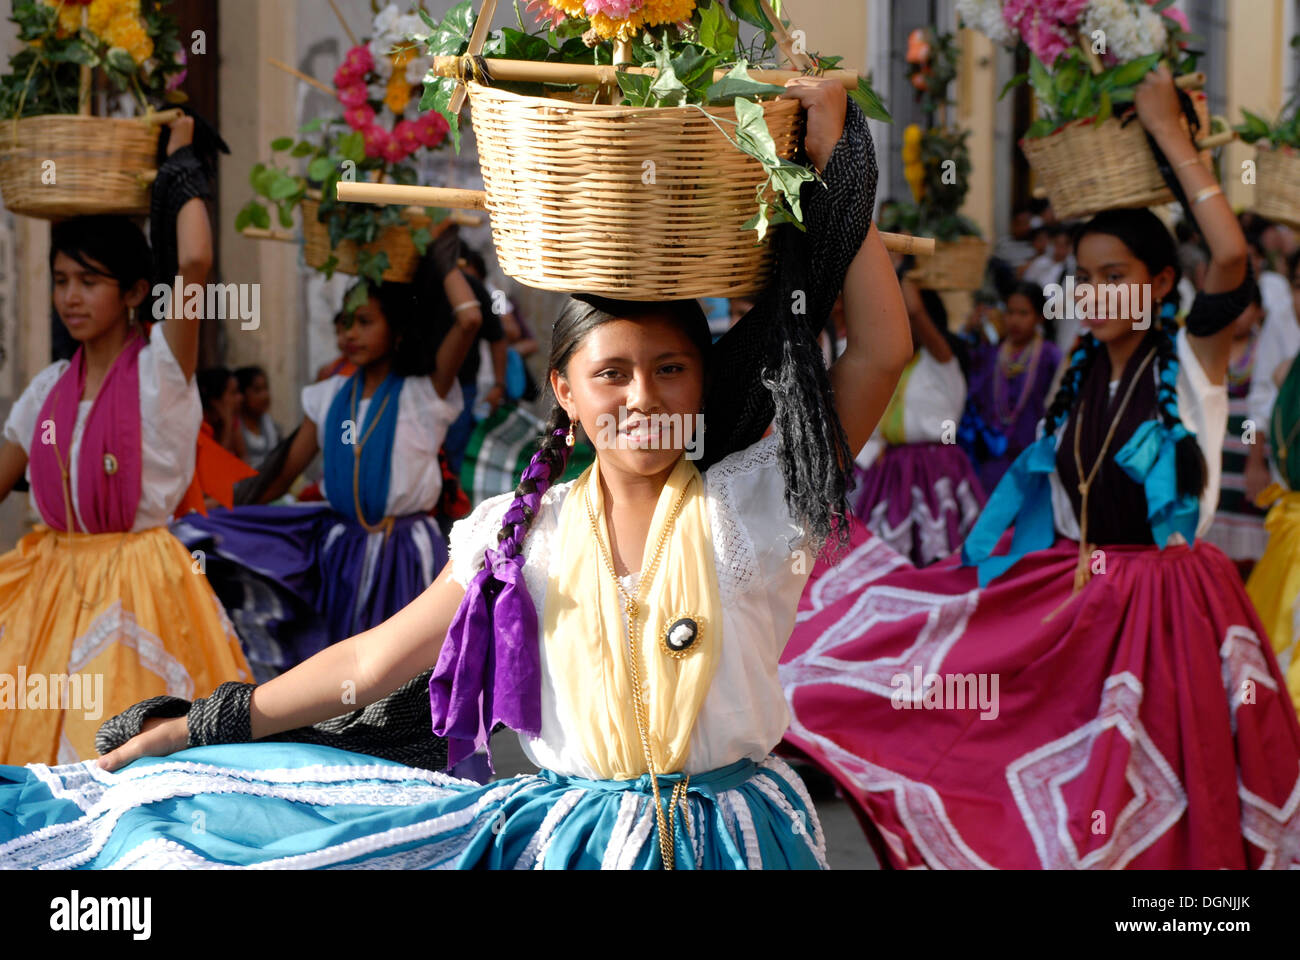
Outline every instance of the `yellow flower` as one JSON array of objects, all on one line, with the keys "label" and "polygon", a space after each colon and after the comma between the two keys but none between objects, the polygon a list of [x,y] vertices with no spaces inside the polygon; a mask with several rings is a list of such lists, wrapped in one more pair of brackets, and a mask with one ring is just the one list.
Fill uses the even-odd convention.
[{"label": "yellow flower", "polygon": [[140,22],[134,17],[122,16],[111,22],[103,35],[105,40],[112,46],[125,48],[137,64],[142,63],[152,55],[154,49],[153,42]]},{"label": "yellow flower", "polygon": [[118,14],[119,0],[93,0],[88,9],[87,24],[90,30],[98,35],[103,35]]},{"label": "yellow flower", "polygon": [[603,12],[588,16],[583,0],[549,0],[551,5],[571,16],[579,18],[588,18],[597,35],[604,39],[632,39],[645,27],[688,20],[696,6],[696,0],[646,0],[643,6],[624,19],[614,18]]},{"label": "yellow flower", "polygon": [[81,23],[81,7],[65,4],[60,10],[58,16],[60,29],[68,33],[75,33],[80,29]]},{"label": "yellow flower", "polygon": [[653,25],[663,23],[675,23],[689,19],[696,7],[696,0],[647,0],[641,12],[648,24]]},{"label": "yellow flower", "polygon": [[404,71],[394,73],[388,84],[385,99],[385,104],[392,113],[400,116],[404,111],[410,100],[410,87],[406,84]]}]

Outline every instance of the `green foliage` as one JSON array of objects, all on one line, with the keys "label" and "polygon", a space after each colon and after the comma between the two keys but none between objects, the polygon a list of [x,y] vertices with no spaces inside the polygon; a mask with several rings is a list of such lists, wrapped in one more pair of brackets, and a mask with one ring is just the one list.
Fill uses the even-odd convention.
[{"label": "green foliage", "polygon": [[184,102],[185,96],[177,91],[167,91],[167,84],[186,67],[178,61],[180,46],[176,21],[162,9],[169,0],[146,0],[141,6],[140,20],[153,44],[153,55],[139,65],[125,49],[110,47],[106,40],[85,28],[61,35],[57,8],[35,0],[13,0],[11,21],[16,24],[23,48],[9,60],[9,73],[0,78],[0,118],[77,113],[81,67],[103,71],[117,91],[130,91],[142,107]]}]

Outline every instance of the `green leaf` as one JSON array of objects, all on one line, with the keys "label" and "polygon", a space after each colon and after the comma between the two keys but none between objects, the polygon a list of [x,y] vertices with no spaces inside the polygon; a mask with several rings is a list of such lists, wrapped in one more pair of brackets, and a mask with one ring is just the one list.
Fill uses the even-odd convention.
[{"label": "green leaf", "polygon": [[867,118],[892,124],[893,120],[892,116],[866,77],[859,76],[857,88],[848,94],[856,102]]},{"label": "green leaf", "polygon": [[1113,106],[1109,92],[1102,91],[1099,98],[1100,106],[1097,118],[1097,124],[1105,123],[1113,114]]},{"label": "green leaf", "polygon": [[766,167],[771,168],[778,166],[780,159],[776,152],[774,141],[765,120],[762,107],[755,102],[737,98],[734,105],[737,117],[736,139],[742,151],[758,160]]},{"label": "green leaf", "polygon": [[[367,283],[357,283],[349,292],[343,305],[344,314],[351,315],[364,306],[369,301],[370,291]],[[364,256],[364,251],[359,252]]]},{"label": "green leaf", "polygon": [[1130,86],[1138,83],[1159,63],[1160,53],[1153,53],[1117,67],[1114,71],[1114,86],[1119,87]]},{"label": "green leaf", "polygon": [[411,232],[412,243],[420,256],[425,254],[433,237],[431,231],[425,226]]},{"label": "green leaf", "polygon": [[270,229],[270,219],[269,214],[265,206],[255,201],[250,201],[248,208],[253,225],[261,229]]},{"label": "green leaf", "polygon": [[358,131],[353,131],[339,137],[336,147],[340,157],[345,160],[349,160],[358,165],[365,161],[365,148],[363,135]]},{"label": "green leaf", "polygon": [[773,31],[774,27],[763,11],[761,6],[757,0],[730,0],[731,10],[739,18],[769,33]]},{"label": "green leaf", "polygon": [[1038,138],[1050,135],[1056,128],[1057,124],[1048,118],[1040,117],[1031,124],[1025,133],[1026,138]]},{"label": "green leaf", "polygon": [[1031,58],[1029,76],[1031,85],[1039,102],[1049,109],[1054,109],[1057,105],[1057,100],[1055,88],[1051,75],[1036,55],[1031,54]]},{"label": "green leaf", "polygon": [[300,129],[300,132],[305,134],[320,131],[322,126],[323,118],[319,116],[316,116],[303,125]]},{"label": "green leaf", "polygon": [[278,168],[270,167],[264,167],[252,177],[252,186],[257,193],[264,196],[270,197],[272,187],[282,174]]},{"label": "green leaf", "polygon": [[739,35],[739,23],[728,15],[721,3],[716,1],[699,9],[700,19],[697,34],[700,42],[707,50],[728,58],[734,53]]},{"label": "green leaf", "polygon": [[785,88],[753,80],[750,76],[743,60],[735,66],[727,75],[709,87],[706,96],[709,103],[727,102],[738,97],[776,96],[785,92]]},{"label": "green leaf", "polygon": [[337,256],[331,254],[319,269],[324,273],[326,279],[331,279],[339,263]]},{"label": "green leaf", "polygon": [[271,185],[267,196],[276,202],[285,200],[297,193],[300,187],[299,180],[280,172]]},{"label": "green leaf", "polygon": [[281,204],[277,207],[280,225],[287,229],[292,229],[294,225],[293,214],[293,206],[288,204]]},{"label": "green leaf", "polygon": [[279,137],[272,141],[271,146],[272,151],[279,152],[290,149],[293,145],[294,141],[292,137]]},{"label": "green leaf", "polygon": [[656,50],[656,63],[657,75],[650,89],[651,96],[657,106],[672,107],[680,106],[686,102],[688,90],[678,77],[669,58],[668,46],[666,42],[660,49]]},{"label": "green leaf", "polygon": [[1012,88],[1029,80],[1029,74],[1027,73],[1019,73],[1012,77],[1004,86],[998,96],[1000,102]]},{"label": "green leaf", "polygon": [[296,158],[300,158],[315,153],[318,148],[313,144],[307,141],[303,141],[296,144],[293,149],[291,155]]},{"label": "green leaf", "polygon": [[311,180],[318,181],[323,181],[335,168],[328,157],[317,157],[310,162],[307,169],[307,175]]},{"label": "green leaf", "polygon": [[506,27],[494,34],[484,48],[484,55],[503,57],[509,59],[536,61],[545,61],[551,50],[551,46],[545,38],[528,34],[513,28]]},{"label": "green leaf", "polygon": [[644,74],[632,74],[620,70],[616,76],[621,89],[630,106],[641,107],[646,106],[649,100],[651,86],[654,79]]}]

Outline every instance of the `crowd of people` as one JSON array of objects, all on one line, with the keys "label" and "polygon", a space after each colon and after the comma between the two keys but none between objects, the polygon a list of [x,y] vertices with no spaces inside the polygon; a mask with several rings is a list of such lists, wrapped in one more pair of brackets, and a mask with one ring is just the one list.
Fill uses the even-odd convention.
[{"label": "crowd of people", "polygon": [[[1300,420],[1300,255],[1288,229],[1234,214],[1181,127],[1172,78],[1161,67],[1138,87],[1136,113],[1191,198],[1176,234],[1150,210],[1117,210],[1061,225],[1044,206],[1017,211],[967,319],[953,323],[942,296],[918,285],[872,224],[877,168],[867,121],[835,82],[803,76],[787,86],[810,113],[804,148],[824,184],[804,195],[807,234],[776,233],[778,277],[753,301],[637,303],[574,294],[555,320],[544,368],[535,332],[452,230],[436,237],[412,282],[370,285],[334,318],[340,354],[301,393],[302,420],[290,431],[272,422],[264,368],[196,370],[197,331],[180,319],[138,323],[151,253],[140,231],[122,218],[76,218],[53,231],[54,306],[81,350],[34,378],[5,425],[0,492],[27,476],[43,524],[0,562],[0,674],[102,673],[103,717],[77,709],[0,711],[0,864],[21,866],[826,867],[826,841],[806,787],[780,754],[829,774],[858,813],[883,864],[896,867],[1283,867],[1300,865],[1300,658],[1295,658],[1300,457],[1289,456]],[[456,496],[465,458],[491,455],[472,439],[502,406],[546,397],[543,433],[513,491],[472,504]],[[173,189],[177,272],[201,279],[210,264],[210,231],[179,120],[158,183]],[[1131,283],[1151,291],[1151,307],[1057,318],[1047,304],[1068,277],[1082,287]],[[505,724],[541,773],[491,783],[488,740]],[[661,439],[660,415],[704,426],[700,461]],[[575,476],[579,445],[595,457]]]}]

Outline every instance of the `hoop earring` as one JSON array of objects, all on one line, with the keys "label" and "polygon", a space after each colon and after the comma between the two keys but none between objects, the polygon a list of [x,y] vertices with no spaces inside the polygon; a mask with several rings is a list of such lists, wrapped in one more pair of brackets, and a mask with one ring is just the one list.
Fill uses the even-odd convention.
[{"label": "hoop earring", "polygon": [[575,425],[573,421],[571,421],[570,427],[565,439],[566,446],[572,448],[575,444]]},{"label": "hoop earring", "polygon": [[137,308],[131,305],[128,309],[128,324],[134,326],[137,322]]}]

